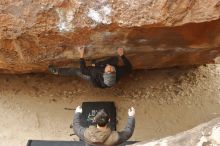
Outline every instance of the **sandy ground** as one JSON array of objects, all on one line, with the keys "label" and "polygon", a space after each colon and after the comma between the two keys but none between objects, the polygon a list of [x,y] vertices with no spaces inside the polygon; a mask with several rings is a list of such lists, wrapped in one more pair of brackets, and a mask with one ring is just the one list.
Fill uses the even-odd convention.
[{"label": "sandy ground", "polygon": [[136,128],[131,140],[139,140],[137,141],[159,138],[175,134],[182,131],[190,129],[199,124],[220,116],[220,65],[206,65],[204,66],[189,68],[177,68],[158,70],[153,70],[137,71],[122,79],[117,85],[112,88],[104,90],[95,88],[83,80],[72,77],[64,77],[52,75],[40,74],[16,75],[0,75],[0,146],[24,146],[28,139],[55,140],[77,140],[76,136],[70,136],[73,130],[69,128],[72,121],[73,111],[65,110],[63,108],[74,108],[79,105],[84,101],[114,101],[117,108],[117,116],[118,122],[117,129],[122,129],[127,119],[127,109],[131,106],[136,107]]}]

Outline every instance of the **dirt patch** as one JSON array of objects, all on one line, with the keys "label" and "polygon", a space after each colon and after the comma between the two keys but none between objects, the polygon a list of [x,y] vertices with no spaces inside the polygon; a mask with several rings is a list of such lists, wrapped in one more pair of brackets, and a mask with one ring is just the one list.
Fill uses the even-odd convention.
[{"label": "dirt patch", "polygon": [[117,118],[118,122],[117,129],[123,128],[127,118],[127,108],[133,106],[136,108],[137,116],[136,126],[134,134],[131,139],[140,141],[159,138],[177,133],[191,128],[201,123],[208,121],[213,118],[220,116],[220,65],[207,65],[193,68],[177,68],[158,70],[153,70],[137,71],[122,79],[115,87],[104,90],[96,88],[84,81],[74,77],[64,77],[52,75],[39,74],[17,75],[1,75],[0,78],[0,132],[0,136],[1,146],[24,146],[28,139],[55,140],[77,140],[77,137],[71,135],[72,131],[69,127],[72,121],[73,112],[63,108],[74,108],[79,105],[84,101],[114,101],[117,109]]}]

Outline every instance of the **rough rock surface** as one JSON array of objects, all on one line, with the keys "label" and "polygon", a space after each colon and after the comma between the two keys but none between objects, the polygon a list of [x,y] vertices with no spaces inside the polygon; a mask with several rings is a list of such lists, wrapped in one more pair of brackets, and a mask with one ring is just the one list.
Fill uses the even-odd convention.
[{"label": "rough rock surface", "polygon": [[187,146],[212,146],[210,145],[216,146],[220,145],[220,118],[217,118],[209,122],[198,126],[192,129],[178,134],[174,136],[167,137],[162,139],[149,142],[143,142],[131,145],[134,146]]},{"label": "rough rock surface", "polygon": [[86,59],[99,58],[114,55],[116,47],[124,47],[135,68],[158,68],[182,65],[213,63],[219,60],[220,48],[220,0],[134,0],[95,0],[91,1],[83,0],[0,0],[0,68],[1,72],[15,73],[36,72],[43,72],[47,70],[47,66],[52,63],[63,66],[68,64],[73,61],[76,63],[78,59],[78,53],[74,50],[78,46],[86,46],[87,50]]}]

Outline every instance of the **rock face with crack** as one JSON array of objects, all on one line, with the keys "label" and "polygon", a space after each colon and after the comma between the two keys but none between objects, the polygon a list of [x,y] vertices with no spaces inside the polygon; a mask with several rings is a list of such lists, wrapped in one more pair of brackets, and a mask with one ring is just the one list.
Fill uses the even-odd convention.
[{"label": "rock face with crack", "polygon": [[52,63],[60,66],[69,65],[77,66],[78,58],[76,47],[81,46],[86,46],[87,50],[86,55],[87,60],[95,59],[115,55],[117,47],[124,47],[128,57],[132,62],[135,69],[146,68],[159,68],[186,65],[213,63],[217,62],[220,55],[220,0],[214,0],[136,0],[95,0],[91,1],[81,0],[0,0],[0,72],[11,73],[44,72],[47,70],[47,66]]}]

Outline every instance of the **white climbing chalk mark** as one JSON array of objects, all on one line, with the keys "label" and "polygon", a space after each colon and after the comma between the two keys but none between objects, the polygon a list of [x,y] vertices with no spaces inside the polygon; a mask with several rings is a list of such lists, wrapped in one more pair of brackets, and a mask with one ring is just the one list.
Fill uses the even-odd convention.
[{"label": "white climbing chalk mark", "polygon": [[110,18],[112,10],[110,5],[106,4],[108,5],[101,6],[101,8],[100,9],[96,9],[90,8],[87,16],[97,23],[110,24],[111,22],[111,18]]},{"label": "white climbing chalk mark", "polygon": [[88,17],[89,17],[93,20],[99,23],[103,22],[102,21],[102,18],[100,14],[98,14],[100,13],[92,9],[89,9]]},{"label": "white climbing chalk mark", "polygon": [[72,30],[73,29],[72,20],[74,19],[74,15],[73,10],[67,10],[59,8],[60,9],[56,9],[57,12],[60,19],[59,18],[59,22],[58,27],[61,32],[67,32]]}]

